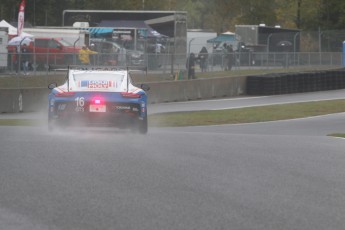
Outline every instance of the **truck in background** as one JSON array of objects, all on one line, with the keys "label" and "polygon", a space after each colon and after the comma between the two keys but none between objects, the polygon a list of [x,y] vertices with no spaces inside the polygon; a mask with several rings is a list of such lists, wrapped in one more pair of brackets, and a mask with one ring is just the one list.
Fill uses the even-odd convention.
[{"label": "truck in background", "polygon": [[243,47],[242,55],[245,55],[249,57],[248,63],[251,63],[253,65],[261,65],[266,64],[271,62],[283,64],[281,65],[285,66],[287,65],[293,60],[290,56],[295,52],[299,52],[300,48],[300,36],[297,36],[300,34],[300,30],[296,29],[292,29],[282,28],[278,26],[271,27],[264,24],[258,25],[235,25],[236,30],[235,31],[236,35],[240,42],[242,49]]},{"label": "truck in background", "polygon": [[75,46],[78,46],[89,45],[89,39],[90,39],[89,35],[89,31],[85,30],[68,29],[64,28],[45,28],[41,27],[39,28],[35,27],[37,28],[24,28],[24,32],[26,32],[32,35],[36,38],[36,37],[45,38],[61,38]]},{"label": "truck in background", "polygon": [[[67,65],[76,64],[78,59],[78,55],[81,47],[72,44],[66,40],[62,38],[49,38],[45,37],[41,38],[40,37],[36,37],[26,44],[27,53],[30,55],[30,63],[33,69],[48,69],[49,65]],[[24,47],[23,46],[19,49],[18,45],[8,45],[7,48],[10,55],[17,61],[17,57],[21,60],[21,54],[20,50]]]},{"label": "truck in background", "polygon": [[190,53],[198,54],[202,48],[202,47],[206,47],[208,52],[211,53],[213,48],[211,43],[207,43],[207,40],[217,37],[217,33],[213,31],[204,30],[196,29],[189,29],[187,32],[187,56],[189,52]]}]

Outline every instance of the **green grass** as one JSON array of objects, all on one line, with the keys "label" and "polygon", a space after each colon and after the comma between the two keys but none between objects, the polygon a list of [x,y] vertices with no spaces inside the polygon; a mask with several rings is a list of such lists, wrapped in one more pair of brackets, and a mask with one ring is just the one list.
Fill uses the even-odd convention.
[{"label": "green grass", "polygon": [[231,124],[248,123],[270,121],[292,119],[336,113],[345,112],[345,100],[329,100],[331,101],[310,102],[278,105],[264,106],[245,108],[223,110],[211,111],[183,112],[166,113],[162,114],[156,114],[149,116],[149,123],[151,126],[162,127],[172,127],[189,126],[210,125]]},{"label": "green grass", "polygon": [[[230,109],[225,110],[209,111],[187,112],[180,112],[168,113],[149,115],[149,127],[171,127],[194,126],[216,125],[260,122],[282,120],[299,118],[345,112],[345,100],[328,100],[330,101],[309,102],[278,105],[252,107],[248,108]],[[29,119],[0,119],[0,126],[37,126],[45,124],[42,121]],[[329,134],[328,136],[340,137],[345,138],[345,134],[338,133],[336,134]]]},{"label": "green grass", "polygon": [[40,121],[32,119],[0,119],[0,126],[37,126],[43,123]]},{"label": "green grass", "polygon": [[[209,125],[232,124],[259,122],[292,119],[336,113],[345,112],[345,100],[330,100],[332,101],[311,102],[291,104],[266,106],[236,109],[213,111],[188,112],[157,114],[149,116],[149,125],[152,127],[175,127],[188,126]],[[48,83],[55,82],[61,85],[65,79],[65,74],[56,74],[50,73],[47,75],[42,75],[25,77],[22,75],[17,75],[5,76],[0,78],[0,89],[9,88],[26,88],[47,87]],[[251,70],[238,70],[201,73],[197,73],[197,78],[209,78],[226,77],[245,76],[281,72],[289,72],[308,71],[317,70],[314,68],[301,68],[297,69],[273,69]],[[150,74],[146,75],[140,74],[134,74],[132,75],[135,82],[139,83],[174,80],[172,75],[168,74]],[[21,126],[25,125],[28,126],[39,125],[39,122],[34,120],[10,119],[0,119],[0,125]],[[345,134],[330,134],[335,136],[344,137]]]},{"label": "green grass", "polygon": [[345,133],[343,134],[337,133],[332,134],[326,135],[329,136],[342,138],[345,138]]}]

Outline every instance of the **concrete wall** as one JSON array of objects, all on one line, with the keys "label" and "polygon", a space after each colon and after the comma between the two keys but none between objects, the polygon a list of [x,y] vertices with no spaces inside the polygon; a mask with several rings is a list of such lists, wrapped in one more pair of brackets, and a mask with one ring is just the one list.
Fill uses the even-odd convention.
[{"label": "concrete wall", "polygon": [[38,89],[0,89],[0,113],[15,113],[24,111],[29,112],[38,111],[47,108],[48,102],[48,95],[49,91],[46,87],[45,89],[40,88]]},{"label": "concrete wall", "polygon": [[152,88],[148,92],[149,103],[160,103],[164,102],[185,101],[191,100],[206,99],[226,97],[236,96],[245,94],[246,77],[231,77],[233,78],[225,77],[227,78],[204,79],[190,80],[186,80],[171,82],[161,82],[151,83],[147,84]]},{"label": "concrete wall", "polygon": [[[227,97],[242,95],[246,93],[246,77],[231,77],[233,78],[225,77],[227,78],[204,79],[173,81],[175,82],[159,82],[147,83],[150,87],[150,91],[148,91],[148,103],[158,103],[179,101],[183,101]],[[45,88],[39,88],[37,89],[0,89],[0,113],[14,113],[22,111],[27,112],[39,111],[42,110],[47,109],[49,89]]]}]

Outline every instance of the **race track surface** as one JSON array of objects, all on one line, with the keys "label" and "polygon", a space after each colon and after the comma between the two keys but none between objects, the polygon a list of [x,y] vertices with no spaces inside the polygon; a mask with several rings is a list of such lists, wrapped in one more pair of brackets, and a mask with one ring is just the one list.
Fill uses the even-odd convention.
[{"label": "race track surface", "polygon": [[[0,127],[0,229],[12,230],[37,229],[61,230],[126,229],[136,230],[189,229],[207,230],[212,229],[274,230],[279,229],[341,230],[345,225],[345,140],[326,136],[330,133],[345,132],[344,113],[310,118],[252,124],[173,128],[151,128],[147,135],[134,134],[130,132],[105,128],[93,129],[79,128],[49,133],[45,127]],[[241,99],[249,104],[256,104],[259,102]],[[265,103],[271,103],[272,97],[267,97]],[[279,96],[289,101],[289,96]],[[200,106],[200,101],[190,107]],[[163,110],[158,104],[156,110]],[[171,104],[177,107],[181,103]],[[338,91],[339,96],[345,91]],[[230,107],[235,104],[225,104]]]}]

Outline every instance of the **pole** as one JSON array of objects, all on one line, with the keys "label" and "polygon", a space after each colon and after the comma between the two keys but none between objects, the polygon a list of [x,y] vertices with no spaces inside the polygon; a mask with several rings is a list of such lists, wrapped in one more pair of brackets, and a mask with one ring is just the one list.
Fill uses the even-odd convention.
[{"label": "pole", "polygon": [[189,41],[188,46],[188,50],[187,63],[186,68],[187,66],[187,77],[189,80],[189,62],[190,58],[189,60],[190,54],[190,48],[192,41],[196,38],[193,38]]},{"label": "pole", "polygon": [[35,28],[36,25],[36,0],[34,0],[34,19],[33,22]]},{"label": "pole", "polygon": [[268,68],[269,60],[269,51],[270,53],[269,47],[270,43],[270,39],[273,34],[269,34],[267,38],[267,66]]},{"label": "pole", "polygon": [[344,68],[345,66],[345,40],[343,43],[342,57],[342,64]]},{"label": "pole", "polygon": [[297,32],[294,36],[294,63],[296,63],[296,39],[300,32]]}]

